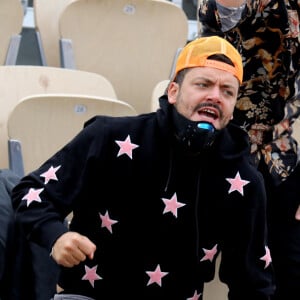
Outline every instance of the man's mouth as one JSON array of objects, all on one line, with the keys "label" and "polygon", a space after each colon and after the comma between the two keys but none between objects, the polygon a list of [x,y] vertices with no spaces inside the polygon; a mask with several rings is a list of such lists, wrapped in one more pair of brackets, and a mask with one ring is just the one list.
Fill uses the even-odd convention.
[{"label": "man's mouth", "polygon": [[210,118],[214,120],[216,120],[219,116],[218,112],[214,109],[213,109],[206,107],[204,108],[203,108],[199,110],[198,109],[198,114],[205,115],[205,116]]}]

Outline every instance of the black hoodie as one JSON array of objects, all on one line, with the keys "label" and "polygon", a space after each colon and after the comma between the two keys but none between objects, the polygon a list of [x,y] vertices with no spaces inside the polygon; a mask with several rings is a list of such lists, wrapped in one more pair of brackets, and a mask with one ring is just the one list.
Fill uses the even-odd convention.
[{"label": "black hoodie", "polygon": [[219,133],[211,148],[200,151],[190,151],[175,138],[171,106],[164,95],[160,100],[161,108],[157,112],[131,117],[119,117],[97,116],[86,123],[84,129],[71,141],[38,169],[22,179],[13,191],[13,204],[17,214],[17,220],[27,233],[29,238],[50,250],[56,239],[65,232],[64,218],[73,210],[73,218],[69,229],[85,235],[98,246],[92,261],[88,259],[74,268],[62,268],[59,285],[68,293],[85,295],[97,299],[170,299],[175,300],[202,299],[203,282],[213,280],[216,255],[221,250],[222,258],[219,277],[229,286],[229,299],[244,300],[268,299],[273,292],[272,272],[266,236],[265,203],[265,194],[262,177],[252,165],[249,159],[249,147],[246,134],[236,126],[230,125]]}]

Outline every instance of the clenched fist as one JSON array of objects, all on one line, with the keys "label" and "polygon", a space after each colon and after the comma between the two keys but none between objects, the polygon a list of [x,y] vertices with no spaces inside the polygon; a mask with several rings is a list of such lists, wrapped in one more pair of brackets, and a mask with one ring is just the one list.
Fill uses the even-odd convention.
[{"label": "clenched fist", "polygon": [[94,254],[96,247],[94,243],[90,241],[87,237],[75,232],[67,232],[58,238],[54,244],[52,248],[51,254],[53,258],[57,263],[57,264],[61,265],[65,267],[72,267],[79,264],[81,262],[86,260],[86,258],[93,259]]}]

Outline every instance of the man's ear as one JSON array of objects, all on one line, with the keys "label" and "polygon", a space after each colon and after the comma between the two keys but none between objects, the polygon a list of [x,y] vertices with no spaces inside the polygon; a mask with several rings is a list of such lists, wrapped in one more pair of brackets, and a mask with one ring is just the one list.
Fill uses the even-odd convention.
[{"label": "man's ear", "polygon": [[168,97],[168,102],[171,104],[177,103],[176,102],[179,89],[179,87],[178,83],[174,82],[170,82],[170,85],[169,83],[167,91]]}]

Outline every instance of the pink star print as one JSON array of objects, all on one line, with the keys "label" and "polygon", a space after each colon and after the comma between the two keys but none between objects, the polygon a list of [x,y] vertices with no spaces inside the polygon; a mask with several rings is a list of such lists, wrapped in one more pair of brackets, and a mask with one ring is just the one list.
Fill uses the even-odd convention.
[{"label": "pink star print", "polygon": [[181,207],[186,205],[186,204],[178,202],[176,193],[175,192],[171,199],[162,198],[163,203],[164,201],[165,207],[163,213],[164,214],[168,212],[171,212],[177,219],[177,209]]},{"label": "pink star print", "polygon": [[212,249],[208,249],[202,248],[205,254],[201,260],[199,261],[203,261],[210,260],[212,262],[214,257],[217,252],[217,243]]},{"label": "pink star print", "polygon": [[95,267],[89,268],[89,267],[85,265],[85,274],[82,278],[82,280],[88,280],[94,289],[94,284],[95,280],[99,280],[103,278],[101,277],[96,273],[98,265],[94,266]]},{"label": "pink star print", "polygon": [[199,299],[201,295],[201,293],[199,293],[198,295],[197,290],[195,290],[194,295],[186,300],[199,300]]},{"label": "pink star print", "polygon": [[116,140],[116,142],[119,146],[120,148],[118,153],[117,156],[118,157],[123,154],[125,154],[132,159],[132,150],[140,146],[137,145],[132,143],[131,144],[131,140],[129,134],[125,140],[126,141],[122,141]]},{"label": "pink star print", "polygon": [[226,179],[231,185],[230,190],[229,188],[228,194],[229,194],[234,191],[238,191],[242,196],[243,194],[243,187],[249,183],[250,182],[246,180],[242,180],[238,171],[235,177],[236,178],[226,178]]},{"label": "pink star print", "polygon": [[265,248],[266,254],[259,259],[265,261],[265,265],[264,269],[265,269],[269,266],[272,261],[269,248],[266,245]]},{"label": "pink star print", "polygon": [[58,180],[56,175],[56,171],[62,166],[55,167],[55,169],[52,165],[48,170],[40,175],[41,177],[45,177],[45,182],[43,183],[47,184],[50,180],[56,180],[56,181]]},{"label": "pink star print", "polygon": [[114,220],[109,217],[108,211],[106,211],[105,215],[103,215],[99,213],[99,215],[101,219],[102,222],[101,227],[104,227],[108,229],[111,234],[112,232],[112,225],[118,222],[119,221]]},{"label": "pink star print", "polygon": [[44,190],[44,188],[38,189],[30,188],[28,193],[22,198],[22,200],[26,200],[27,202],[27,208],[33,201],[40,202],[41,202],[41,198],[39,197],[40,193]]},{"label": "pink star print", "polygon": [[162,278],[168,274],[168,272],[162,272],[160,268],[160,267],[159,263],[154,271],[146,271],[147,274],[150,278],[147,284],[147,286],[151,284],[156,283],[160,286],[162,285],[161,280]]}]

